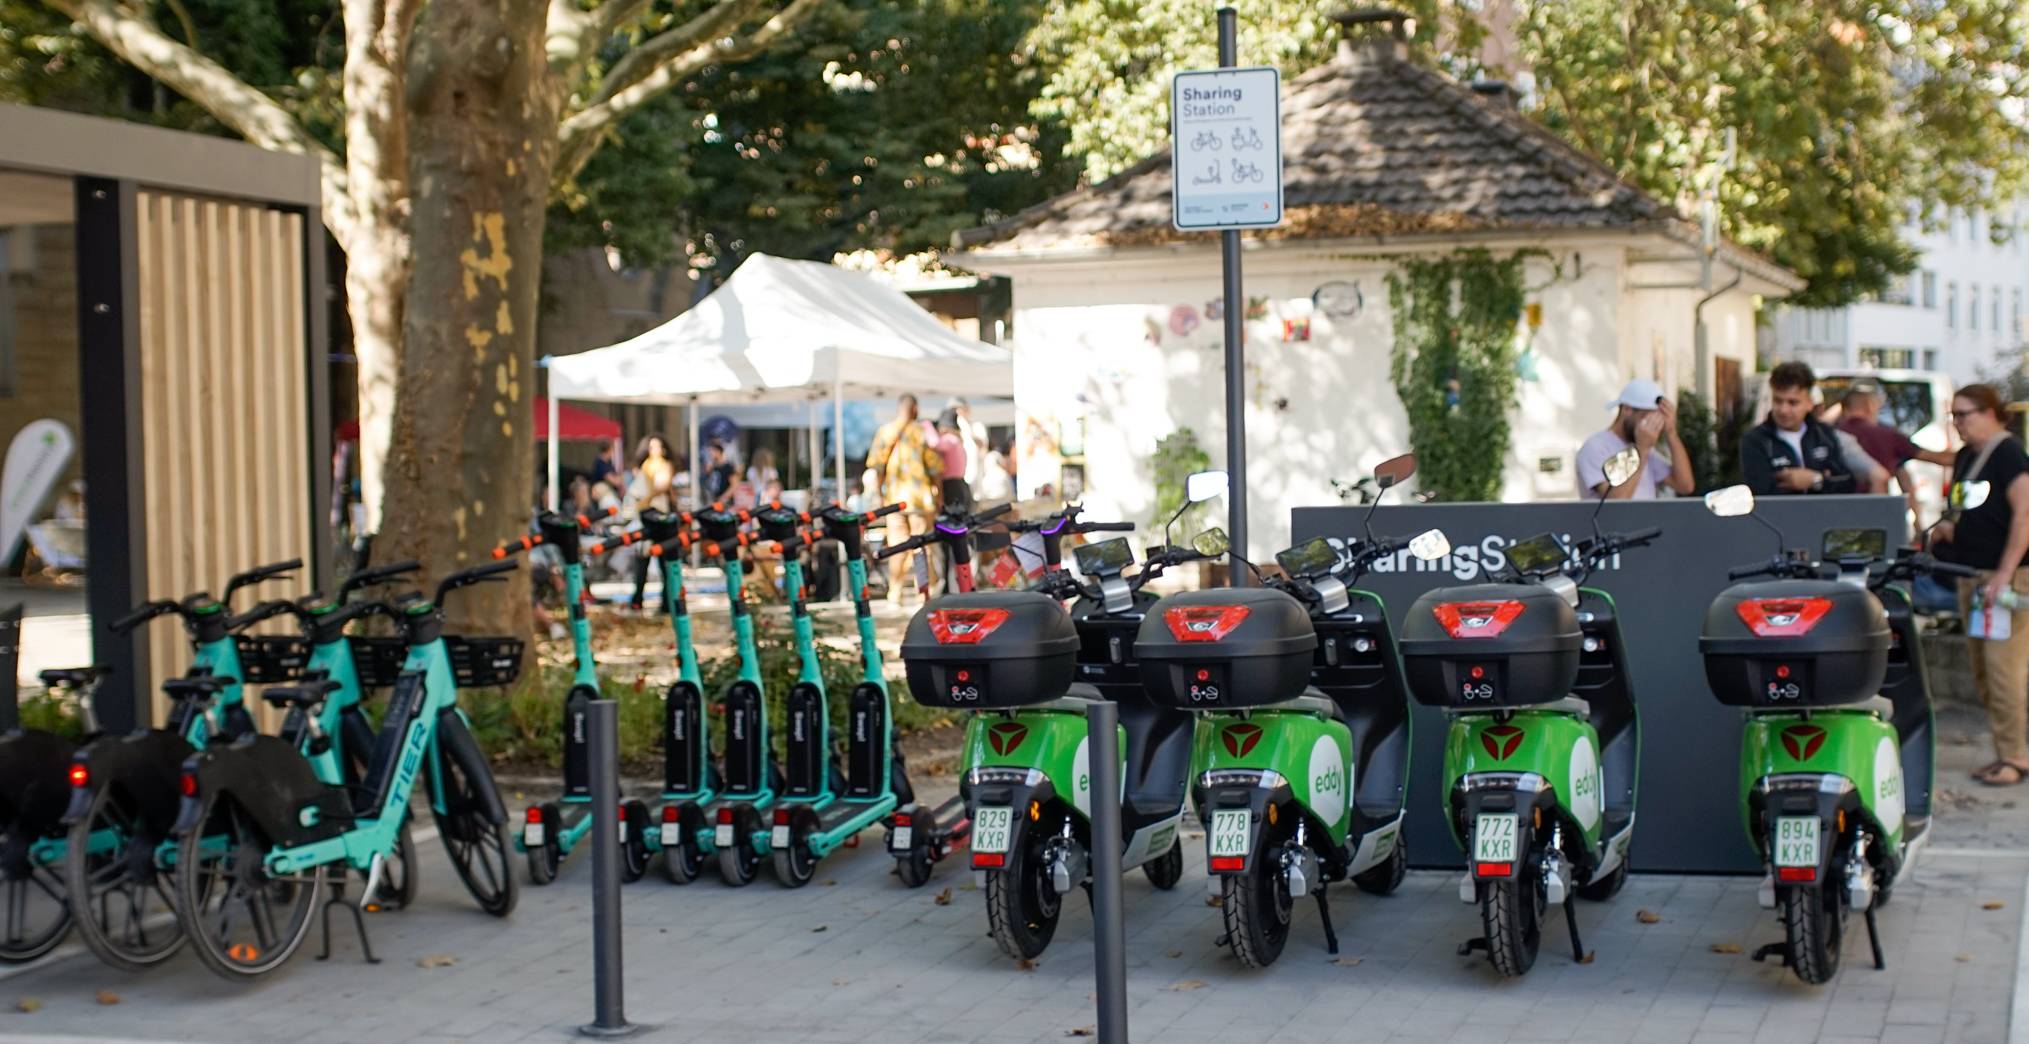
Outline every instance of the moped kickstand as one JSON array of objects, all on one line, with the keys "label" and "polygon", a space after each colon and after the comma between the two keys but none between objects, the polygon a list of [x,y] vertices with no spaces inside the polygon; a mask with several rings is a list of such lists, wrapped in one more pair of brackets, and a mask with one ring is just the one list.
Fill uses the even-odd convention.
[{"label": "moped kickstand", "polygon": [[1326,939],[1329,955],[1336,957],[1339,953],[1339,944],[1334,928],[1328,904],[1327,892],[1321,888],[1316,894],[1317,901],[1321,923]]},{"label": "moped kickstand", "polygon": [[1789,967],[1791,962],[1787,942],[1775,942],[1761,946],[1753,953],[1752,958],[1755,962],[1761,962],[1772,955],[1777,957],[1781,966]]},{"label": "moped kickstand", "polygon": [[1574,903],[1568,895],[1563,904],[1569,933],[1573,949],[1574,961],[1580,964],[1589,963],[1589,957],[1583,946]]},{"label": "moped kickstand", "polygon": [[1865,923],[1867,928],[1869,942],[1876,970],[1885,970],[1885,962],[1883,952],[1878,937],[1875,909],[1871,907],[1864,912]]}]

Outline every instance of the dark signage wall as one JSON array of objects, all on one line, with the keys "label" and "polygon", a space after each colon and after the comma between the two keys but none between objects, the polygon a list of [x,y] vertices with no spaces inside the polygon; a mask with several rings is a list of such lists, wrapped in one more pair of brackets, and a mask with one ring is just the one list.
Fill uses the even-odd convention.
[{"label": "dark signage wall", "polygon": [[[1696,499],[1607,503],[1598,520],[1605,532],[1630,532],[1657,525],[1665,531],[1659,540],[1605,565],[1586,584],[1612,594],[1620,616],[1642,733],[1636,828],[1630,860],[1633,870],[1656,872],[1761,873],[1741,828],[1738,794],[1740,711],[1721,705],[1708,691],[1697,642],[1706,607],[1729,584],[1728,569],[1762,562],[1777,549],[1777,536],[1751,518],[1715,518]],[[1383,598],[1397,633],[1413,600],[1431,588],[1487,582],[1504,564],[1507,545],[1548,531],[1573,539],[1589,536],[1594,505],[1576,501],[1516,504],[1383,505],[1373,517],[1375,534],[1406,537],[1433,527],[1443,529],[1455,550],[1443,560],[1424,564],[1403,553],[1366,576],[1358,586]],[[1441,712],[1418,705],[1414,712],[1414,734],[1407,832],[1411,864],[1421,867],[1461,867],[1462,857],[1442,817],[1441,768],[1446,721]],[[1818,548],[1827,528],[1885,528],[1894,547],[1908,535],[1901,501],[1893,496],[1765,498],[1756,513],[1781,529],[1787,546]],[[1292,544],[1320,536],[1339,541],[1360,536],[1363,507],[1298,508],[1291,513]]]}]

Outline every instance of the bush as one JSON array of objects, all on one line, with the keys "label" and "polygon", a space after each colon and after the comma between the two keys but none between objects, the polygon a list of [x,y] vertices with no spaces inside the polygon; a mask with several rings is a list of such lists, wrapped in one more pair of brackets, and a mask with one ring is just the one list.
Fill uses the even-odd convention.
[{"label": "bush", "polygon": [[19,721],[22,728],[48,731],[78,743],[83,739],[84,730],[74,701],[46,690],[21,697],[19,701]]}]

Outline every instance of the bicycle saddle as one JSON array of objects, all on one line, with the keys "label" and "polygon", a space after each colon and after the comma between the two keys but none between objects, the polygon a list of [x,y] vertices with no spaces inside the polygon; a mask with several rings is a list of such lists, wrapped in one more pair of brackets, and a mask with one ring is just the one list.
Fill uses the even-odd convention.
[{"label": "bicycle saddle", "polygon": [[52,687],[84,688],[110,673],[111,669],[100,664],[86,667],[42,670],[38,676],[45,686]]},{"label": "bicycle saddle", "polygon": [[342,684],[336,680],[326,678],[307,680],[297,684],[271,687],[262,693],[263,700],[280,710],[294,705],[310,712],[322,705],[330,694],[342,688]]},{"label": "bicycle saddle", "polygon": [[174,700],[208,700],[236,682],[233,678],[215,675],[205,675],[167,679],[162,686],[164,693]]}]

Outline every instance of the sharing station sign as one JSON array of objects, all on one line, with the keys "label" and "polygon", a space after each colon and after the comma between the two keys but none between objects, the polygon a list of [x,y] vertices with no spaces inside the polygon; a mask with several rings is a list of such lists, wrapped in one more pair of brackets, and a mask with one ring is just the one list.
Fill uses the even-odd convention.
[{"label": "sharing station sign", "polygon": [[1273,227],[1280,224],[1283,216],[1282,145],[1280,136],[1279,71],[1271,66],[1178,72],[1172,81],[1172,128],[1173,224],[1182,231]]}]

